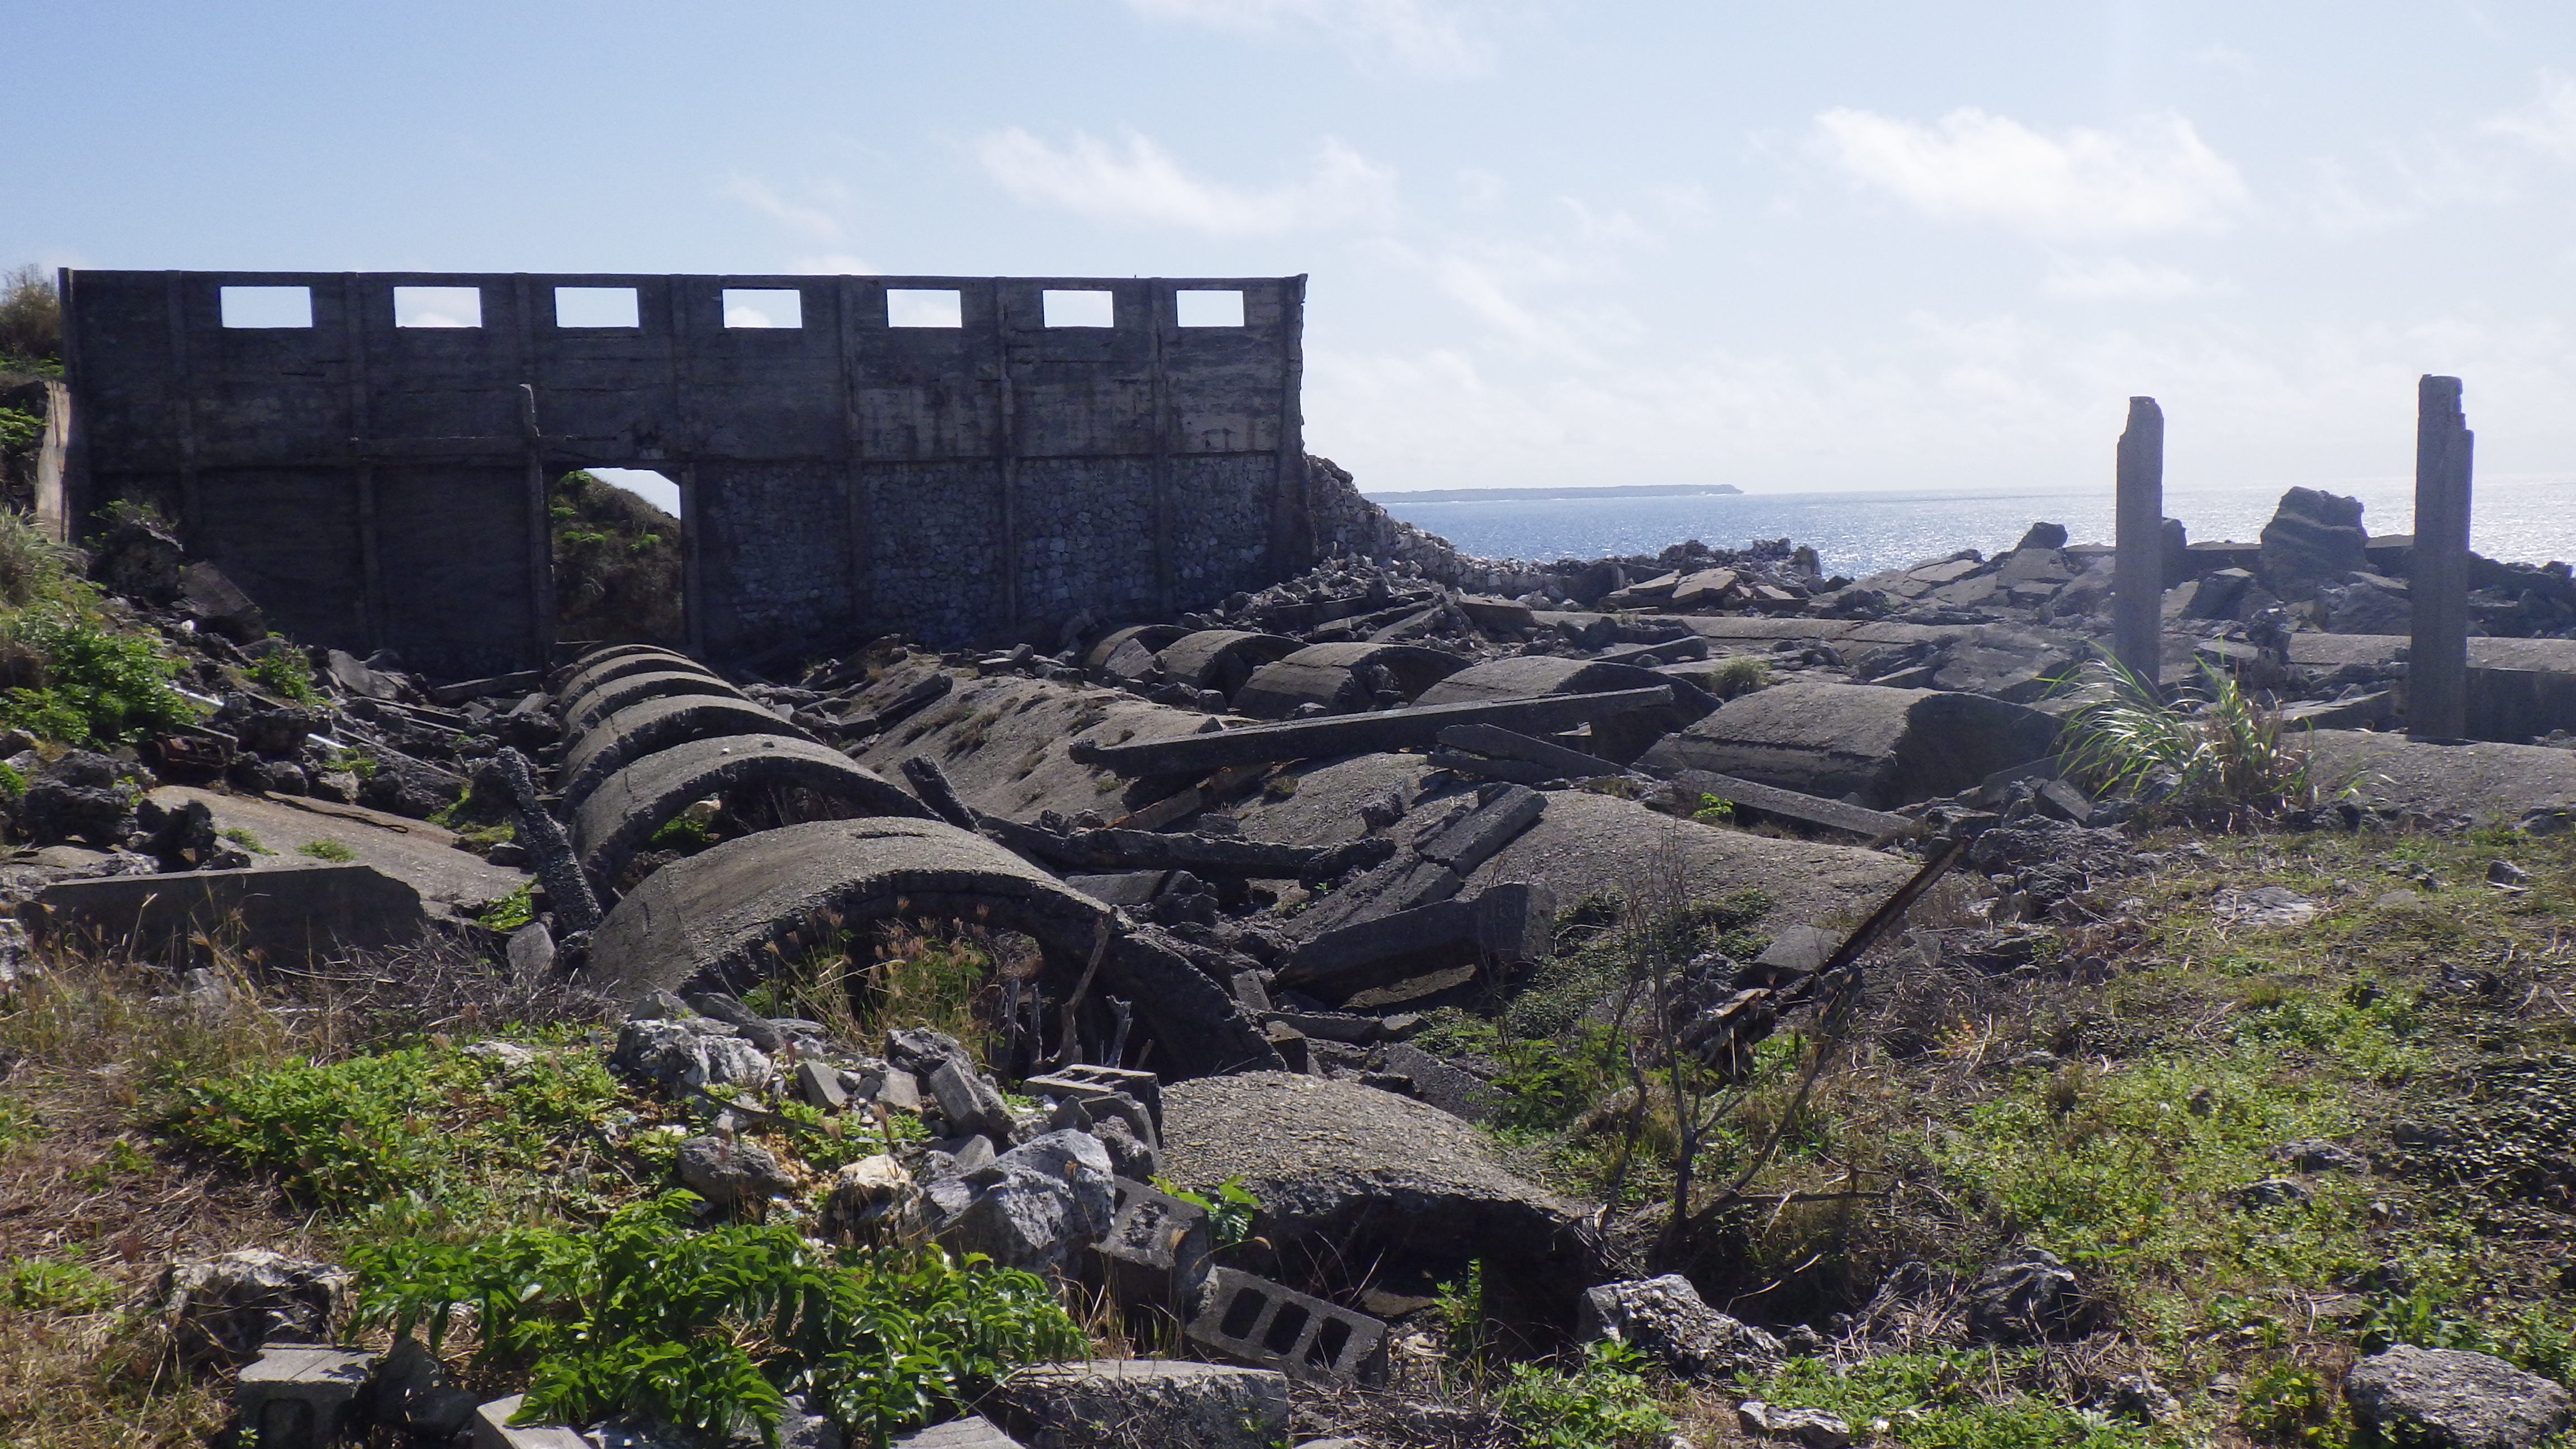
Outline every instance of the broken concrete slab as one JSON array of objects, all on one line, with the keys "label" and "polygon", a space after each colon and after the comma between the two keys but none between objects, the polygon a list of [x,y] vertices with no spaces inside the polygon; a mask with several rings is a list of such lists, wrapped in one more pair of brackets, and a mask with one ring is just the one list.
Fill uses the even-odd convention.
[{"label": "broken concrete slab", "polygon": [[1415,837],[1412,848],[1424,859],[1450,868],[1463,876],[1472,872],[1531,826],[1543,815],[1548,797],[1521,785],[1502,784],[1481,787],[1473,806],[1437,820]]},{"label": "broken concrete slab", "polygon": [[1439,744],[1504,760],[1526,762],[1549,772],[1549,776],[1577,780],[1618,773],[1620,768],[1605,760],[1568,747],[1491,724],[1461,724],[1442,729],[1436,737]]},{"label": "broken concrete slab", "polygon": [[697,801],[754,792],[788,823],[865,816],[931,817],[927,808],[909,794],[830,747],[791,735],[730,735],[687,742],[633,760],[590,792],[574,814],[570,839],[596,889],[611,891],[631,859],[666,825]]},{"label": "broken concrete slab", "polygon": [[2348,782],[2358,803],[2420,813],[2455,812],[2495,826],[2511,826],[2530,816],[2576,810],[2576,751],[2499,743],[2440,744],[2415,742],[2394,734],[2319,729],[2305,736],[2313,775],[2330,793]]},{"label": "broken concrete slab", "polygon": [[[960,919],[1028,934],[1045,950],[1050,969],[1074,972],[1090,960],[1100,931],[1117,931],[1109,910],[985,839],[940,822],[884,817],[787,826],[729,841],[656,871],[611,910],[592,942],[592,975],[617,999],[632,999],[652,990],[711,984],[739,991],[762,979],[778,960],[843,931],[892,917]],[[1100,958],[1100,989],[1135,1002],[1140,1030],[1156,1042],[1169,1069],[1206,1071],[1274,1059],[1255,1026],[1223,988],[1141,930],[1112,935]]]},{"label": "broken concrete slab", "polygon": [[1275,1371],[1160,1359],[1105,1359],[1035,1365],[1014,1371],[990,1391],[978,1406],[995,1422],[1036,1449],[1097,1449],[1149,1443],[1175,1449],[1273,1449],[1288,1442],[1290,1404],[1287,1377]]},{"label": "broken concrete slab", "polygon": [[558,790],[566,806],[575,812],[599,784],[634,760],[682,743],[724,735],[773,735],[810,739],[808,732],[749,700],[703,695],[686,695],[638,702],[611,714],[574,737],[566,750],[558,774]]},{"label": "broken concrete slab", "polygon": [[1309,645],[1256,670],[1232,699],[1238,713],[1266,719],[1285,719],[1309,703],[1333,712],[1374,708],[1380,689],[1369,681],[1383,677],[1385,689],[1409,702],[1433,684],[1465,667],[1467,660],[1446,651],[1402,644],[1355,641]]},{"label": "broken concrete slab", "polygon": [[1226,766],[1394,750],[1433,744],[1442,728],[1465,723],[1491,723],[1522,730],[1551,731],[1671,702],[1671,687],[1659,684],[1654,688],[1484,703],[1410,707],[1354,716],[1251,726],[1122,745],[1077,744],[1073,758],[1135,775],[1200,774]]},{"label": "broken concrete slab", "polygon": [[1551,955],[1556,896],[1544,883],[1512,883],[1487,888],[1466,899],[1454,898],[1378,916],[1315,936],[1299,945],[1278,972],[1276,983],[1328,997],[1464,963],[1530,963]]},{"label": "broken concrete slab", "polygon": [[1977,695],[1866,685],[1791,683],[1744,695],[1650,750],[1641,764],[1659,775],[1697,768],[1825,798],[1844,798],[1880,810],[1967,789],[1998,769],[2050,753],[2058,730],[2055,720],[2025,706]]},{"label": "broken concrete slab", "polygon": [[524,871],[492,864],[484,857],[459,848],[456,834],[433,824],[362,807],[304,798],[231,794],[188,786],[163,786],[149,793],[149,800],[172,812],[194,803],[206,807],[217,832],[240,832],[259,842],[262,850],[249,852],[254,870],[298,869],[316,863],[299,848],[315,841],[347,849],[355,862],[410,885],[427,903],[468,913],[523,887],[531,877]]},{"label": "broken concrete slab", "polygon": [[419,894],[410,886],[366,865],[311,863],[287,867],[123,876],[57,882],[41,890],[22,913],[39,939],[130,953],[140,959],[195,963],[197,937],[225,942],[269,961],[313,962],[358,950],[379,950],[416,941],[427,928]]},{"label": "broken concrete slab", "polygon": [[1507,656],[1471,665],[1428,687],[1415,702],[1420,706],[1531,698],[1549,695],[1602,693],[1614,690],[1648,688],[1667,682],[1650,670],[1631,665],[1547,655]]},{"label": "broken concrete slab", "polygon": [[241,1369],[234,1392],[235,1416],[244,1434],[264,1449],[334,1449],[358,1428],[363,1408],[358,1400],[369,1384],[377,1358],[376,1354],[331,1348],[278,1346],[264,1349],[257,1360]]}]

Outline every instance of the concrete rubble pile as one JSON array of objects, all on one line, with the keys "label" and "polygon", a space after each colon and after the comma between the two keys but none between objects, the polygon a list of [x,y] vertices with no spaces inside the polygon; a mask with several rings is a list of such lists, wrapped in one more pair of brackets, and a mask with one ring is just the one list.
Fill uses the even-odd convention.
[{"label": "concrete rubble pile", "polygon": [[[44,891],[270,871],[222,823],[241,802],[511,824],[510,840],[450,852],[495,875],[459,886],[398,858],[354,868],[414,891],[406,932],[462,922],[476,902],[523,890],[533,918],[493,952],[626,1003],[608,1061],[695,1116],[673,1172],[717,1213],[758,1214],[808,1188],[743,1133],[794,1101],[856,1134],[918,1120],[824,1188],[813,1231],[838,1241],[936,1243],[1074,1284],[1188,1359],[1054,1364],[1009,1379],[975,1419],[926,1431],[915,1444],[1091,1444],[1149,1422],[1169,1445],[1280,1443],[1300,1394],[1388,1384],[1441,1284],[1482,1262],[1487,1293],[1542,1336],[1621,1338],[1685,1377],[1759,1372],[1808,1347],[1711,1309],[1683,1277],[1644,1278],[1589,1205],[1564,1201],[1505,1169],[1473,1127],[1502,1112],[1501,1066],[1423,1035],[1431,1016],[1545,971],[1587,911],[1662,872],[1688,900],[1760,891],[1767,948],[1689,962],[1679,1048],[1734,1074],[1764,1036],[1807,1008],[1850,929],[1954,842],[1973,875],[1974,925],[1908,935],[1912,950],[1997,975],[2034,968],[2037,928],[2143,862],[2122,830],[2140,802],[2088,796],[2058,757],[2073,675],[2109,635],[2109,554],[2045,523],[1992,559],[1972,551],[1853,581],[1787,541],[1540,566],[1486,564],[1401,538],[1175,620],[1104,621],[942,654],[883,637],[769,676],[644,642],[591,647],[546,672],[444,684],[333,654],[310,704],[242,682],[276,649],[249,602],[147,524],[107,536],[94,566],[202,662],[209,718],[122,756],[17,754],[29,786],[11,820],[40,851],[4,883],[44,925],[112,907]],[[2357,504],[2297,490],[2258,545],[2191,544],[2167,530],[2167,651],[2229,672],[2318,726],[2375,725],[2404,682],[2404,544],[2363,534]],[[316,1443],[388,1423],[424,1442],[564,1446],[653,1443],[651,1426],[508,1427],[515,1401],[471,1402],[410,1350],[372,1357],[331,1344],[328,1272],[273,1264],[193,1271],[173,1300],[252,1303],[201,1331],[265,1443]],[[917,1027],[860,1043],[743,1004],[779,962],[824,942],[928,922],[966,923],[1023,944],[984,1054]],[[2407,819],[2576,820],[2576,753],[2503,741],[2418,768],[2393,737],[2319,730],[2317,751],[2383,752],[2387,786],[2304,823],[2342,829]],[[2541,635],[2576,636],[2568,570],[2482,566],[2477,618],[2518,656],[2529,735],[2576,728],[2576,670]],[[2080,1334],[2088,1305],[2072,1271],[2040,1254],[2000,1261],[1965,1286],[1964,1334],[2020,1344]],[[1827,1443],[1839,1422],[1746,1403],[1752,1433]],[[1224,1238],[1201,1193],[1247,1187],[1259,1215]],[[298,921],[358,897],[330,883]],[[787,1442],[838,1442],[818,1418]]]}]

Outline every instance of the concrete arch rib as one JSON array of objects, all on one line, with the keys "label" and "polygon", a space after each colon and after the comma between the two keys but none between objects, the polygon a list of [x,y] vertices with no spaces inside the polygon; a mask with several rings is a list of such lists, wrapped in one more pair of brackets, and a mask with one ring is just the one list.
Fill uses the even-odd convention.
[{"label": "concrete arch rib", "polygon": [[578,735],[562,760],[558,781],[565,808],[576,815],[591,792],[629,762],[682,743],[723,735],[810,738],[803,730],[748,700],[707,695],[685,695],[639,702],[613,713]]},{"label": "concrete arch rib", "polygon": [[590,969],[596,985],[621,998],[711,984],[746,990],[777,963],[844,930],[890,919],[946,918],[1022,932],[1039,942],[1052,972],[1081,971],[1100,947],[1099,991],[1131,1000],[1166,1074],[1191,1075],[1269,1066],[1278,1059],[1254,1022],[1225,991],[1176,954],[1125,931],[1115,913],[981,837],[936,821],[880,818],[792,825],[730,841],[655,872],[612,909],[594,937]]},{"label": "concrete arch rib", "polygon": [[[696,664],[688,656],[663,646],[638,643],[605,646],[592,650],[553,672],[550,691],[559,698],[577,692],[585,676],[627,659],[647,659],[661,662],[648,667],[676,667]],[[598,677],[613,677],[607,673],[601,673]]]},{"label": "concrete arch rib", "polygon": [[578,733],[625,707],[645,700],[685,695],[700,695],[740,699],[740,692],[714,676],[693,670],[664,670],[631,674],[595,685],[576,700],[565,704],[562,715],[567,732]]},{"label": "concrete arch rib", "polygon": [[657,655],[630,655],[607,661],[567,676],[554,696],[558,711],[567,716],[604,686],[622,679],[653,673],[673,673],[696,674],[711,680],[719,679],[713,673],[687,659]]},{"label": "concrete arch rib", "polygon": [[606,894],[654,834],[699,799],[757,789],[810,791],[839,808],[809,820],[883,816],[931,819],[931,812],[903,790],[825,745],[792,737],[727,735],[692,741],[637,758],[606,779],[584,799],[572,822],[572,842],[595,888]]}]

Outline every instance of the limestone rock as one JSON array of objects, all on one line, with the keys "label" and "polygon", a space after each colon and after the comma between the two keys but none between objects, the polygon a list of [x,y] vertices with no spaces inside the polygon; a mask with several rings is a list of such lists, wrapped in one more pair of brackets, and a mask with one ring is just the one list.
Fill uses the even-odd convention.
[{"label": "limestone rock", "polygon": [[683,1185],[720,1208],[759,1200],[792,1190],[794,1185],[771,1153],[757,1144],[705,1136],[683,1141],[677,1154],[677,1171]]},{"label": "limestone rock", "polygon": [[1581,1336],[1618,1338],[1688,1378],[1723,1375],[1741,1371],[1766,1374],[1779,1368],[1785,1349],[1773,1335],[1708,1307],[1686,1277],[1670,1274],[1653,1279],[1603,1284],[1588,1290],[1578,1308]]},{"label": "limestone rock", "polygon": [[2394,1438],[2442,1449],[2527,1449],[2576,1421],[2576,1406],[2561,1386],[2486,1354],[2399,1345],[2359,1361],[2346,1376],[2343,1391],[2357,1418]]},{"label": "limestone rock", "polygon": [[264,1343],[327,1344],[352,1279],[337,1266],[295,1259],[266,1249],[244,1249],[211,1258],[172,1262],[160,1278],[157,1295],[179,1359],[190,1366],[208,1364],[234,1368],[254,1358]]},{"label": "limestone rock", "polygon": [[2313,597],[2322,585],[2341,581],[2348,574],[2368,570],[2367,537],[2361,523],[2363,508],[2359,500],[2296,486],[2285,493],[2273,519],[2262,529],[2261,576],[2264,586],[2283,599],[2294,603]]},{"label": "limestone rock", "polygon": [[1149,1359],[1125,1359],[1035,1365],[1012,1373],[979,1406],[1031,1449],[1269,1449],[1288,1440],[1288,1379],[1276,1371]]},{"label": "limestone rock", "polygon": [[930,1184],[928,1197],[934,1215],[933,1236],[954,1252],[982,1252],[1005,1266],[1041,1271],[1064,1271],[1076,1253],[1109,1233],[1116,1206],[1112,1161],[1106,1148],[1088,1133],[1064,1130],[1048,1133],[985,1164]]},{"label": "limestone rock", "polygon": [[1970,1286],[1965,1309],[1970,1337],[1977,1342],[2017,1345],[2080,1336],[2093,1317],[2091,1301],[2082,1291],[2074,1274],[2051,1254],[2039,1249],[2024,1249],[1987,1269]]}]

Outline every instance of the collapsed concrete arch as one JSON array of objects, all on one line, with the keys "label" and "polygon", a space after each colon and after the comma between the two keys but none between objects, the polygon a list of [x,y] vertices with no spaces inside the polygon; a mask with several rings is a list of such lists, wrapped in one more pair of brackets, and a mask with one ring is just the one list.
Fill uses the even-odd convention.
[{"label": "collapsed concrete arch", "polygon": [[694,670],[713,675],[694,661],[670,651],[656,651],[648,653],[630,653],[604,658],[593,655],[576,662],[562,677],[552,692],[558,709],[567,709],[601,686],[616,679],[649,672],[686,671]]},{"label": "collapsed concrete arch", "polygon": [[1301,646],[1298,641],[1283,636],[1239,630],[1198,630],[1174,641],[1158,652],[1157,661],[1171,678],[1202,690],[1213,690],[1231,697],[1257,668],[1294,654]]},{"label": "collapsed concrete arch", "polygon": [[1361,670],[1374,665],[1388,672],[1397,693],[1409,702],[1437,682],[1465,667],[1465,659],[1446,651],[1411,645],[1351,641],[1309,645],[1255,670],[1232,702],[1237,712],[1265,719],[1286,719],[1307,703],[1319,704],[1332,713],[1370,708],[1373,697],[1358,675]]},{"label": "collapsed concrete arch", "polygon": [[897,919],[947,919],[1023,933],[1039,944],[1047,972],[1060,982],[1081,979],[1099,961],[1092,1002],[1112,994],[1133,1002],[1142,1038],[1155,1046],[1154,1070],[1177,1077],[1276,1067],[1279,1059],[1252,1017],[1226,991],[1177,952],[1126,926],[1112,909],[1061,884],[1031,864],[976,835],[936,821],[873,818],[786,826],[730,841],[656,871],[613,908],[593,938],[590,973],[598,987],[626,1000],[648,992],[716,986],[739,992],[762,980],[780,961],[827,944],[837,932]]},{"label": "collapsed concrete arch", "polygon": [[749,700],[702,694],[644,700],[610,714],[576,736],[561,761],[559,788],[566,810],[577,812],[592,791],[629,762],[681,743],[718,736],[764,735],[811,739],[805,731]]},{"label": "collapsed concrete arch", "polygon": [[641,643],[623,643],[603,646],[588,651],[552,672],[552,692],[560,698],[576,693],[590,682],[615,676],[607,667],[629,659],[649,659],[665,662],[636,666],[637,668],[694,665],[698,662],[683,653],[665,646]]},{"label": "collapsed concrete arch", "polygon": [[581,732],[621,709],[646,700],[692,695],[742,699],[740,691],[708,672],[692,669],[649,671],[629,674],[597,684],[563,707],[563,719],[567,731]]},{"label": "collapsed concrete arch", "polygon": [[592,790],[573,814],[571,842],[596,890],[610,895],[629,864],[654,835],[696,801],[716,796],[737,797],[756,791],[811,796],[814,812],[779,822],[783,824],[873,816],[931,819],[931,812],[903,790],[825,745],[802,739],[769,735],[726,735],[688,742],[635,759]]}]

